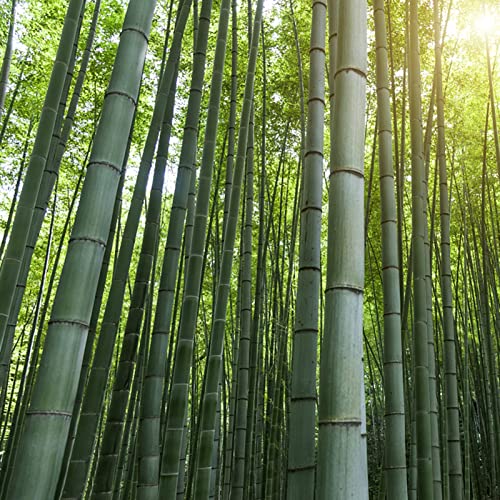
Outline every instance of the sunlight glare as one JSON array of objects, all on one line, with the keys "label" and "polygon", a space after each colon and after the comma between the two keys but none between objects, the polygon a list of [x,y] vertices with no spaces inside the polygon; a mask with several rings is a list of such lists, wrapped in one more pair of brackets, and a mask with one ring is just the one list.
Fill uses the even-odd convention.
[{"label": "sunlight glare", "polygon": [[494,33],[496,26],[496,20],[495,16],[491,13],[481,13],[475,18],[474,23],[474,28],[476,32],[480,35],[491,35]]},{"label": "sunlight glare", "polygon": [[273,8],[274,0],[264,0],[263,7],[264,12],[271,12],[272,6]]}]

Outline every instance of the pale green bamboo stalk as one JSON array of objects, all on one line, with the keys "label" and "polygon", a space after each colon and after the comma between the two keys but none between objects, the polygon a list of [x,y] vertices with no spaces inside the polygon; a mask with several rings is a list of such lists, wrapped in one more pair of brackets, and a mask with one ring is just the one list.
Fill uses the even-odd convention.
[{"label": "pale green bamboo stalk", "polygon": [[[237,0],[231,0],[231,7],[231,82],[230,105],[228,129],[227,134],[228,147],[227,148],[226,171],[224,194],[224,213],[222,229],[222,234],[225,228],[233,175],[235,144],[236,112],[237,104],[237,84],[238,80],[237,76],[238,64],[238,31],[237,8]],[[228,427],[224,437],[224,466],[222,482],[222,496],[223,500],[228,500],[230,495],[231,488],[232,463],[234,440],[234,422],[236,398],[236,374],[234,370],[231,370],[231,383],[229,387],[229,407],[228,411],[229,415],[227,419]],[[238,346],[237,342],[233,339],[233,350],[231,358],[233,360],[237,359]],[[230,359],[227,354],[225,359]],[[220,234],[217,227],[217,235]],[[215,278],[218,279],[217,273]]]},{"label": "pale green bamboo stalk", "polygon": [[[215,57],[204,142],[194,217],[191,242],[186,241],[186,246],[190,247],[186,270],[184,299],[182,303],[181,316],[168,409],[161,468],[160,487],[161,496],[173,497],[177,489],[180,461],[183,454],[183,440],[187,411],[188,388],[193,354],[193,346],[201,285],[201,278],[206,238],[207,215],[210,197],[219,113],[229,17],[230,0],[224,0],[221,4]],[[201,51],[206,41],[202,19],[200,15],[200,30],[197,47]],[[202,5],[202,15],[211,6],[205,0]],[[197,118],[199,114],[199,103],[194,117]],[[193,84],[196,76],[193,72]],[[193,153],[191,162],[196,157]],[[196,175],[192,171],[191,176]]]},{"label": "pale green bamboo stalk", "polygon": [[[431,438],[432,460],[434,500],[441,500],[442,495],[441,453],[440,444],[439,417],[439,409],[437,396],[436,361],[434,334],[433,308],[432,303],[433,292],[430,243],[428,236],[427,224],[424,238],[426,267],[426,291],[427,313],[427,329],[429,384],[430,408]],[[426,190],[426,183],[423,187],[424,193]]]},{"label": "pale green bamboo stalk", "polygon": [[85,349],[82,364],[82,368],[76,397],[74,406],[72,419],[68,436],[63,464],[56,493],[57,499],[62,498],[63,490],[70,465],[79,420],[82,408],[82,402],[85,388],[88,377],[89,368],[94,351],[94,344],[95,336],[100,315],[102,302],[108,274],[112,251],[115,244],[118,245],[119,235],[119,231],[117,231],[117,224],[122,201],[122,194],[131,141],[132,137],[130,135],[117,193],[114,204],[110,231],[97,286]]},{"label": "pale green bamboo stalk", "polygon": [[[138,208],[142,205],[149,169],[160,124],[163,120],[163,126],[146,217],[146,223],[127,321],[110,404],[94,480],[93,498],[108,498],[112,495],[121,444],[121,439],[134,366],[136,362],[138,340],[154,258],[157,251],[162,200],[162,194],[169,143],[175,95],[177,68],[181,40],[190,5],[186,9],[180,12],[175,34],[175,43],[171,51],[162,80],[142,160],[142,165],[147,165],[141,188],[136,192]],[[136,232],[139,217],[133,222]],[[171,92],[167,93],[167,85]]]},{"label": "pale green bamboo stalk", "polygon": [[362,431],[364,405],[361,400],[362,374],[362,314],[364,275],[364,199],[363,186],[365,118],[366,52],[366,4],[363,0],[347,1],[338,0],[338,50],[335,71],[335,104],[332,134],[333,158],[330,168],[328,259],[327,282],[325,296],[325,325],[321,356],[320,379],[319,436],[317,499],[368,498],[367,460]]},{"label": "pale green bamboo stalk", "polygon": [[384,378],[385,400],[385,444],[384,459],[385,481],[388,500],[402,500],[407,498],[404,391],[403,380],[400,297],[400,265],[398,255],[397,222],[392,155],[392,137],[386,32],[384,8],[384,0],[374,0],[374,7],[377,62],[377,84],[379,143],[380,186],[382,202],[381,210],[382,228],[382,261],[384,304]]},{"label": "pale green bamboo stalk", "polygon": [[[131,492],[136,496],[137,482],[133,480],[136,475],[134,471],[138,467],[137,458],[137,435],[139,419],[140,406],[140,402],[142,398],[145,366],[148,355],[150,335],[150,329],[152,306],[152,301],[154,289],[154,282],[152,279],[145,301],[146,312],[143,323],[140,344],[138,351],[138,358],[133,375],[134,380],[131,387],[130,396],[126,413],[126,419],[120,453],[117,462],[117,471],[114,483],[113,500],[126,499],[131,498]],[[153,260],[156,264],[156,258],[158,246],[155,246]],[[126,483],[122,489],[122,482]]]},{"label": "pale green bamboo stalk", "polygon": [[69,429],[94,297],[111,220],[112,211],[124,156],[135,112],[150,28],[156,1],[131,0],[127,12],[109,87],[105,98],[103,111],[98,127],[76,218],[53,308],[39,370],[14,466],[13,474],[7,493],[7,498],[52,498],[56,488]]},{"label": "pale green bamboo stalk", "polygon": [[[259,357],[258,348],[261,329],[261,322],[263,295],[263,280],[270,225],[265,220],[265,193],[267,181],[266,172],[266,164],[267,93],[266,89],[267,73],[265,38],[264,30],[261,31],[262,47],[262,104],[260,162],[261,161],[259,195],[259,229],[255,293],[251,337],[249,367],[249,382],[246,441],[245,450],[246,472],[244,484],[244,498],[255,497],[255,472],[254,449],[255,438],[254,434],[256,401],[258,378],[258,363]],[[277,189],[276,181],[272,201],[270,205],[270,212],[272,209]],[[288,122],[285,132],[285,142],[288,135]],[[279,163],[277,173],[278,179],[281,166]]]},{"label": "pale green bamboo stalk", "polygon": [[[179,254],[186,211],[189,197],[190,185],[195,185],[195,168],[198,124],[200,115],[201,95],[205,71],[205,58],[212,1],[203,0],[198,26],[198,33],[193,63],[193,70],[180,159],[166,244],[158,304],[162,304],[163,312],[157,316],[157,335],[157,341],[162,343],[165,353],[168,342],[176,277],[179,259]],[[187,402],[189,386],[189,375],[192,359],[192,348],[187,357],[178,357],[183,342],[182,333],[182,322],[186,320],[183,303],[178,339],[163,441],[163,455],[160,468],[160,496],[176,497],[180,463],[183,452],[183,440],[186,405],[172,403],[172,395],[180,376],[186,382],[182,384],[181,392]],[[198,258],[202,257],[204,249],[204,236],[186,229],[186,248],[189,254]],[[214,64],[214,78],[210,105],[214,106],[214,97],[218,92],[220,97],[219,82],[222,76]],[[214,123],[212,116],[206,132],[209,138],[212,155],[215,147],[215,137],[211,137],[218,118],[216,114]],[[183,302],[187,296],[199,294],[199,285],[188,291],[189,278],[186,278]],[[160,368],[162,364],[156,363],[155,371],[158,384],[162,385],[165,370]],[[199,188],[199,195],[208,201],[210,191],[202,193],[203,188]],[[186,315],[193,317],[188,320],[196,320],[196,307]],[[200,178],[200,185],[206,183],[206,164],[203,173],[204,178]],[[224,57],[219,49],[217,57],[219,64]],[[176,421],[172,435],[172,417]],[[201,251],[197,246],[203,238]],[[196,213],[194,225],[199,224]],[[200,277],[190,276],[194,281]],[[225,38],[222,52],[225,53]],[[196,272],[201,274],[201,265]],[[211,160],[209,177],[211,182]],[[224,16],[229,15],[224,8]],[[192,275],[189,270],[186,276]],[[204,149],[204,155],[209,152]],[[174,442],[169,441],[173,436]],[[207,161],[204,157],[202,163]]]},{"label": "pale green bamboo stalk", "polygon": [[[155,174],[146,217],[146,223],[129,310],[118,363],[114,380],[113,388],[96,469],[92,494],[92,499],[112,498],[121,445],[123,429],[136,360],[142,320],[145,308],[154,257],[158,243],[159,227],[162,199],[162,191],[165,168],[159,161],[160,168],[155,168]],[[147,342],[141,339],[141,345]],[[138,367],[137,371],[143,370]]]}]

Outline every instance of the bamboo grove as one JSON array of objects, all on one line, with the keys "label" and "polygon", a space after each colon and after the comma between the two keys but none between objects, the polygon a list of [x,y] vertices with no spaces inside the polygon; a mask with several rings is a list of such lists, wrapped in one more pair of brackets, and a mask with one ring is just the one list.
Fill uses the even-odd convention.
[{"label": "bamboo grove", "polygon": [[246,0],[4,0],[0,2],[1,63],[0,78],[0,498],[5,500],[310,499],[466,500],[500,498],[500,150],[498,122],[500,11],[497,1],[477,0]]}]

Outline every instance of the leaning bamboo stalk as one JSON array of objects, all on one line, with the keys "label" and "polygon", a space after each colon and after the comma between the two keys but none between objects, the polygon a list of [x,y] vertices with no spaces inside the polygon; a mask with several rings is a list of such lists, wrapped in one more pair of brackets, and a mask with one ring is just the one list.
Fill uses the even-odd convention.
[{"label": "leaning bamboo stalk", "polygon": [[251,292],[252,284],[252,271],[251,267],[252,251],[253,204],[254,182],[254,125],[253,120],[254,110],[250,119],[247,150],[245,188],[246,187],[244,224],[242,226],[241,278],[240,285],[241,300],[240,319],[240,332],[237,365],[235,366],[237,373],[235,420],[234,453],[231,500],[244,499],[244,486],[246,471],[246,443],[249,382],[250,336],[251,328],[252,296]]},{"label": "leaning bamboo stalk", "polygon": [[13,49],[15,21],[16,8],[17,0],[12,0],[11,11],[9,25],[9,29],[7,38],[7,42],[4,54],[2,65],[0,72],[0,121],[3,114],[10,72],[10,68]]},{"label": "leaning bamboo stalk", "polygon": [[28,147],[33,125],[33,120],[30,121],[23,148],[23,151],[19,168],[15,187],[14,192],[5,227],[0,246],[0,262],[2,259],[5,247],[6,246],[10,230],[11,224],[14,214],[18,196],[19,191],[23,175],[26,159]]},{"label": "leaning bamboo stalk", "polygon": [[[74,69],[79,35],[85,6],[85,1],[80,9],[77,28],[73,43],[73,47],[66,73],[51,139],[50,147],[32,215],[27,241],[22,258],[12,303],[9,312],[9,316],[3,342],[1,347],[0,378],[0,388],[6,379],[10,364],[11,349],[18,317],[27,283],[27,279],[32,258],[54,185],[57,177],[56,172],[52,171],[52,160],[54,148],[59,139],[59,134]],[[47,176],[48,171],[52,172]],[[42,207],[40,212],[40,204]]]},{"label": "leaning bamboo stalk", "polygon": [[[50,498],[54,495],[68,433],[94,297],[111,221],[112,210],[130,130],[133,123],[150,28],[156,1],[131,0],[128,9],[109,87],[104,102],[104,107],[97,131],[67,254],[55,299],[39,370],[14,466],[13,473],[7,492],[9,498]],[[57,363],[59,370],[52,370]],[[28,475],[32,481],[25,481]]]},{"label": "leaning bamboo stalk", "polygon": [[78,28],[78,21],[84,0],[71,0],[68,6],[59,46],[53,68],[28,168],[21,193],[4,259],[0,269],[0,340],[3,344],[10,312],[20,271],[23,255],[31,224],[34,208],[50,146],[67,71],[73,49],[73,44]]},{"label": "leaning bamboo stalk", "polygon": [[[63,498],[72,498],[79,495],[83,490],[88,472],[90,458],[95,441],[96,432],[102,408],[105,389],[123,303],[126,284],[137,231],[158,136],[168,104],[169,109],[173,108],[173,96],[169,97],[169,92],[176,76],[176,67],[179,59],[184,29],[189,13],[189,2],[187,0],[179,12],[178,20],[170,53],[160,85],[144,148],[136,183],[116,262],[111,286],[93,361],[88,384],[94,390],[86,392],[82,405],[82,412],[75,439],[75,444],[66,482]],[[166,123],[161,136],[155,168],[156,175],[161,177],[165,167],[170,135],[170,124]],[[158,189],[158,179],[154,187]]]}]

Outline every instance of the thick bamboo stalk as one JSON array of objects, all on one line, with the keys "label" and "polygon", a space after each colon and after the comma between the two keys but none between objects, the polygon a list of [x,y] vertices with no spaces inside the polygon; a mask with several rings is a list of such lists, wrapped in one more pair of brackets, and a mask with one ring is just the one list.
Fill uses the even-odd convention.
[{"label": "thick bamboo stalk", "polygon": [[[81,494],[85,485],[91,454],[95,441],[97,427],[102,409],[104,394],[121,313],[127,279],[148,180],[150,170],[153,160],[157,139],[166,111],[166,107],[173,108],[173,99],[168,104],[169,92],[175,76],[180,53],[183,33],[189,13],[189,5],[184,5],[179,14],[174,38],[165,71],[162,77],[145,145],[130,207],[114,271],[113,278],[90,374],[88,385],[94,389],[86,392],[82,406],[82,413],[77,431],[74,448],[63,498],[72,498]],[[162,133],[155,168],[157,178],[154,187],[158,190],[158,178],[162,178],[165,167],[170,135],[170,124],[167,122],[166,129]]]},{"label": "thick bamboo stalk", "polygon": [[[130,130],[132,128],[150,27],[156,1],[130,1],[110,83],[105,99],[103,112],[98,127],[70,243],[55,299],[39,370],[35,384],[7,494],[11,498],[52,498],[56,488],[74,404],[93,301],[110,226],[112,210]],[[52,368],[58,364],[58,371]]]},{"label": "thick bamboo stalk", "polygon": [[338,50],[335,71],[335,105],[332,135],[333,161],[330,167],[328,254],[327,282],[325,296],[325,326],[321,357],[320,378],[318,481],[317,499],[368,498],[367,460],[365,444],[362,437],[363,411],[364,407],[361,396],[362,378],[362,313],[364,278],[364,162],[366,59],[366,1],[340,1],[338,5]]}]

